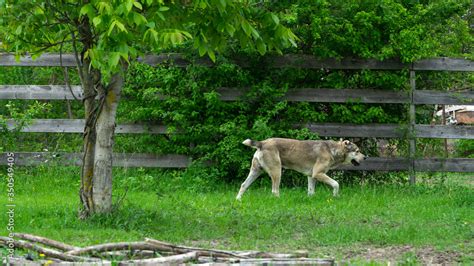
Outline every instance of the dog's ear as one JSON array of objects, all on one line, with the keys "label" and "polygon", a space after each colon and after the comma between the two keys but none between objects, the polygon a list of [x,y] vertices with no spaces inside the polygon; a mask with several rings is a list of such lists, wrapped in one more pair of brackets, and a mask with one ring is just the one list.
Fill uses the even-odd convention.
[{"label": "dog's ear", "polygon": [[348,140],[343,140],[343,142],[341,138],[341,142],[342,141],[344,145],[349,145],[352,143]]}]

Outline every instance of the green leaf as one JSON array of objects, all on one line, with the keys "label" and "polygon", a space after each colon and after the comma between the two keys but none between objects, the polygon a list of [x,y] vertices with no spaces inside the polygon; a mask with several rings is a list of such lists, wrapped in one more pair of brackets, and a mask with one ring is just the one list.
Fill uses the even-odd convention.
[{"label": "green leaf", "polygon": [[109,37],[110,35],[113,30],[115,26],[117,21],[115,20],[110,24],[107,34]]},{"label": "green leaf", "polygon": [[155,22],[153,21],[151,21],[147,23],[146,26],[150,28],[155,28]]},{"label": "green leaf", "polygon": [[220,0],[220,3],[224,9],[227,5],[227,4],[226,0]]},{"label": "green leaf", "polygon": [[161,6],[158,10],[158,11],[163,12],[168,11],[170,8],[166,6]]},{"label": "green leaf", "polygon": [[118,65],[120,58],[120,53],[116,52],[112,52],[111,54],[110,52],[110,58],[109,63],[111,68],[113,68]]},{"label": "green leaf", "polygon": [[81,8],[79,15],[82,16],[86,14],[89,18],[89,19],[93,17],[95,13],[95,10],[92,4],[90,3],[85,5]]},{"label": "green leaf", "polygon": [[142,25],[147,23],[147,22],[146,18],[142,15],[138,13],[134,12],[133,15],[133,19],[135,24],[138,26]]},{"label": "green leaf", "polygon": [[198,48],[199,55],[202,56],[207,52],[207,48],[206,46],[201,44]]},{"label": "green leaf", "polygon": [[135,1],[131,0],[127,0],[127,2],[125,4],[127,12],[130,12],[131,11],[133,7],[133,2]]},{"label": "green leaf", "polygon": [[158,11],[156,13],[159,17],[161,20],[165,21],[166,20],[162,13]]},{"label": "green leaf", "polygon": [[94,17],[92,21],[93,21],[93,25],[96,27],[101,24],[102,20],[100,16],[96,16],[98,17]]},{"label": "green leaf", "polygon": [[216,58],[215,54],[211,49],[210,51],[209,49],[208,54],[210,58],[213,62],[216,62]]},{"label": "green leaf", "polygon": [[270,14],[272,19],[275,24],[279,24],[279,19],[275,14],[271,13]]},{"label": "green leaf", "polygon": [[189,32],[185,31],[181,31],[181,35],[182,34],[186,37],[190,39],[194,38],[193,37]]},{"label": "green leaf", "polygon": [[116,25],[118,29],[122,32],[128,32],[125,27],[121,22],[117,20],[113,20],[113,21],[109,27],[107,34],[107,35],[111,36],[110,35],[115,27]]},{"label": "green leaf", "polygon": [[267,47],[266,46],[262,39],[260,39],[262,38],[258,39],[256,43],[257,49],[260,54],[260,55],[264,55],[266,52]]},{"label": "green leaf", "polygon": [[23,28],[21,24],[16,28],[15,33],[16,35],[20,35],[22,32],[22,30]]},{"label": "green leaf", "polygon": [[243,20],[241,26],[242,24],[242,28],[246,35],[250,37],[250,36],[252,32],[252,28],[250,24],[245,20]]},{"label": "green leaf", "polygon": [[141,3],[136,1],[134,1],[133,4],[137,9],[142,10],[143,8]]},{"label": "green leaf", "polygon": [[225,27],[227,32],[232,38],[235,32],[235,29],[233,25],[229,24],[228,25],[227,23]]}]

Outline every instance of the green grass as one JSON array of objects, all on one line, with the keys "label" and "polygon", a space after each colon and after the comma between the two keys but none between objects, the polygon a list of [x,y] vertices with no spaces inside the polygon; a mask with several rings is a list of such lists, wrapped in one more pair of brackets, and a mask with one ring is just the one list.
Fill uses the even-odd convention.
[{"label": "green grass", "polygon": [[[136,241],[149,237],[180,244],[228,249],[251,249],[282,252],[307,248],[313,256],[328,256],[341,257],[346,251],[367,246],[384,246],[411,245],[416,247],[431,246],[441,250],[456,250],[469,260],[473,249],[474,194],[472,187],[453,182],[442,185],[436,184],[368,186],[341,186],[341,196],[333,199],[329,188],[318,184],[315,197],[308,197],[304,188],[281,188],[281,198],[273,197],[266,177],[252,186],[244,196],[242,203],[234,200],[240,184],[215,184],[210,188],[204,186],[202,181],[183,179],[176,171],[116,170],[114,194],[117,201],[123,194],[128,185],[129,190],[121,204],[111,215],[94,217],[85,221],[77,220],[79,177],[78,168],[53,167],[17,169],[15,176],[15,231],[40,235],[80,246],[113,241]],[[0,224],[7,225],[7,218],[4,213],[0,218]],[[454,175],[451,179],[464,179],[467,175]],[[6,227],[1,225],[0,234],[7,235]],[[0,200],[5,203],[7,193],[1,193]],[[4,192],[7,185],[2,183],[1,187]],[[0,168],[2,174],[6,173],[5,168]]]}]

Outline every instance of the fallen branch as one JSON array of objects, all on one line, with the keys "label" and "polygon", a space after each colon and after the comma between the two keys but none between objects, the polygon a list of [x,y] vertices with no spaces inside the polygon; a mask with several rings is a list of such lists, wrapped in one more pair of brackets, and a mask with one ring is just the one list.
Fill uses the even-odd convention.
[{"label": "fallen branch", "polygon": [[302,250],[301,251],[297,251],[293,253],[274,253],[270,252],[254,251],[231,251],[242,256],[244,256],[250,258],[304,258],[308,257],[308,251]]},{"label": "fallen branch", "polygon": [[68,262],[60,261],[62,262],[44,263],[40,265],[44,266],[46,265],[49,266],[68,266],[66,265],[75,266],[93,266],[91,265],[98,266],[111,266],[113,265],[112,262],[102,260],[104,261],[92,262],[94,263],[88,262]]},{"label": "fallen branch", "polygon": [[43,265],[43,263],[38,261],[33,261],[27,260],[23,258],[4,258],[2,262],[2,265],[19,266],[39,266]]},{"label": "fallen branch", "polygon": [[199,255],[198,252],[189,252],[183,254],[165,257],[148,259],[136,260],[122,261],[118,263],[119,266],[134,265],[144,266],[160,264],[180,264],[188,262],[197,259]]},{"label": "fallen branch", "polygon": [[54,240],[48,239],[44,237],[37,236],[29,234],[19,233],[14,233],[13,236],[20,239],[27,240],[33,242],[42,244],[51,247],[64,251],[68,251],[76,249],[80,248],[70,245]]},{"label": "fallen branch", "polygon": [[150,244],[154,246],[158,249],[162,251],[168,251],[181,254],[184,253],[194,252],[198,252],[198,256],[218,257],[241,258],[248,258],[248,257],[229,251],[221,250],[209,249],[190,247],[175,245],[165,242],[159,241],[154,239],[146,238],[145,241]]},{"label": "fallen branch", "polygon": [[118,251],[109,251],[101,253],[98,257],[104,258],[104,257],[117,259],[118,258],[123,258],[120,260],[129,259],[143,259],[154,258],[158,256],[162,256],[165,254],[155,254],[155,251],[151,250],[135,250],[131,251],[125,250],[122,250]]},{"label": "fallen branch", "polygon": [[111,251],[130,250],[151,250],[156,251],[160,250],[153,245],[143,241],[141,242],[127,242],[109,243],[97,245],[90,246],[73,250],[66,252],[66,254],[73,255],[78,255],[95,253],[99,253]]},{"label": "fallen branch", "polygon": [[[59,260],[79,262],[81,261],[96,262],[101,260],[94,258],[82,257],[64,253],[48,248],[47,248],[21,240],[13,240],[13,245],[14,243],[15,248],[20,248],[35,251],[43,254],[47,257],[59,259]],[[6,246],[11,239],[7,237],[0,237],[3,246]]]},{"label": "fallen branch", "polygon": [[276,265],[280,264],[285,265],[301,265],[305,264],[312,265],[334,265],[334,260],[330,259],[322,259],[300,258],[272,258],[274,259],[268,258],[254,258],[250,259],[244,259],[229,261],[234,263],[238,263],[241,265],[246,265],[244,264],[253,265],[257,264],[260,265],[267,264]]}]

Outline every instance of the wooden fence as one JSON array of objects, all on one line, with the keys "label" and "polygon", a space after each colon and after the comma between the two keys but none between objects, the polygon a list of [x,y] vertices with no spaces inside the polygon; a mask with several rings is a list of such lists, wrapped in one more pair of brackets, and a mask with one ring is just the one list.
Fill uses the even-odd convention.
[{"label": "wooden fence", "polygon": [[[409,104],[410,123],[406,125],[390,124],[363,124],[315,123],[294,125],[297,127],[307,127],[313,132],[326,137],[366,137],[389,138],[408,138],[410,145],[410,158],[370,158],[359,167],[345,166],[339,169],[352,170],[374,170],[393,171],[408,170],[412,175],[411,181],[415,182],[414,175],[415,171],[437,171],[474,172],[474,159],[462,158],[437,158],[425,159],[415,158],[415,138],[431,138],[474,139],[474,126],[415,124],[415,106],[421,104],[474,105],[474,93],[472,89],[461,92],[448,92],[428,90],[416,90],[415,71],[474,71],[474,62],[468,60],[448,58],[427,59],[407,65],[397,61],[384,61],[353,59],[349,58],[339,61],[332,59],[320,60],[308,55],[284,55],[264,58],[266,66],[274,68],[303,68],[396,70],[409,69],[411,91],[405,92],[359,89],[342,89],[300,88],[290,89],[282,99],[289,101],[302,102],[342,103],[347,102],[372,103]],[[81,86],[72,86],[73,97],[68,87],[59,85],[0,85],[0,99],[21,100],[71,100],[83,98]],[[191,159],[182,155],[116,154],[114,158],[114,165],[128,167],[153,167],[182,168],[190,165]],[[84,119],[37,119],[21,131],[26,132],[68,133],[82,133],[84,126]],[[79,165],[81,158],[80,153],[58,153],[18,152],[16,160],[17,165],[34,165],[46,162],[56,162],[62,164]],[[30,57],[24,57],[18,62],[14,60],[14,56],[6,54],[0,55],[0,66],[61,66],[58,54],[46,54],[33,61]],[[133,123],[116,125],[116,134],[167,134],[167,125],[153,125]],[[178,54],[164,54],[156,56],[147,56],[138,60],[153,65],[171,61],[175,66],[182,67],[191,63]],[[245,94],[246,88],[218,88],[221,101],[234,101],[239,99]],[[75,61],[71,55],[63,55],[62,66],[67,67],[75,67]],[[211,61],[204,59],[199,59],[192,63],[212,67]],[[250,66],[247,60],[237,60],[236,63],[243,67]],[[6,164],[6,154],[0,154],[0,164]],[[8,121],[8,127],[15,127],[15,121]]]}]

